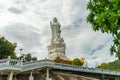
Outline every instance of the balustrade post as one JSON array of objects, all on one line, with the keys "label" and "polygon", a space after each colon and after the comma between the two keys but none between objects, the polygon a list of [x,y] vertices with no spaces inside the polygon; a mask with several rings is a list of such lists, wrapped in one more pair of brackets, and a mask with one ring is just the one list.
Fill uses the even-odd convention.
[{"label": "balustrade post", "polygon": [[9,65],[10,65],[10,62],[11,58],[12,57],[8,56],[6,64]]},{"label": "balustrade post", "polygon": [[23,57],[20,61],[20,65],[22,65],[24,60]]}]

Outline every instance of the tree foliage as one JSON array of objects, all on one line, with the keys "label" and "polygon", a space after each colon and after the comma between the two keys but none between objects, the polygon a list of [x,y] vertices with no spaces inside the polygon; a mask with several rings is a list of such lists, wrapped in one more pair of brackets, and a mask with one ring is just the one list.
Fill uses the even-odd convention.
[{"label": "tree foliage", "polygon": [[76,58],[74,60],[73,58],[72,64],[75,65],[82,66],[83,64],[80,59]]},{"label": "tree foliage", "polygon": [[115,53],[118,57],[120,60],[120,0],[90,0],[87,6],[87,8],[90,12],[88,16],[87,17],[87,21],[91,23],[92,25],[93,30],[97,31],[99,30],[103,32],[104,34],[104,32],[112,34],[114,38],[113,42],[115,43],[111,46],[110,52],[111,50],[111,54],[114,54]]},{"label": "tree foliage", "polygon": [[103,63],[99,66],[97,67],[99,68],[109,70],[109,64],[107,63]]},{"label": "tree foliage", "polygon": [[120,60],[115,60],[117,61],[111,62],[109,64],[109,69],[111,70],[115,70],[120,72]]},{"label": "tree foliage", "polygon": [[25,55],[25,60],[28,61],[36,61],[37,59],[37,57],[32,57],[32,55],[33,54],[29,53]]},{"label": "tree foliage", "polygon": [[16,45],[15,44],[10,42],[6,39],[4,38],[6,37],[1,37],[0,35],[0,59],[7,58],[9,56],[11,56],[11,58],[17,58],[15,52],[14,51],[16,47]]},{"label": "tree foliage", "polygon": [[26,54],[22,54],[22,55],[18,57],[18,59],[22,59],[22,57],[25,61],[29,62],[30,61],[36,61],[37,59],[37,57],[32,57],[32,54],[30,53]]},{"label": "tree foliage", "polygon": [[112,70],[116,71],[120,71],[120,60],[115,60],[117,61],[106,63],[102,63],[102,64],[98,66],[98,68],[103,69]]},{"label": "tree foliage", "polygon": [[[98,67],[98,68],[108,70],[117,71],[118,72],[119,71],[120,73],[120,60],[115,60],[117,61],[106,63],[101,63]],[[102,80],[105,80],[105,77],[107,76],[103,75],[102,76]],[[115,77],[115,80],[120,80],[120,77]]]},{"label": "tree foliage", "polygon": [[11,56],[11,58],[17,59],[18,58],[19,59],[24,58],[26,62],[27,61],[36,61],[37,59],[37,57],[32,57],[32,54],[31,53],[25,54],[23,54],[18,57],[16,56],[15,51],[14,53],[16,46],[17,48],[17,44],[15,43],[10,42],[6,39],[4,38],[6,37],[0,36],[0,59],[3,59],[9,57],[7,56]]}]

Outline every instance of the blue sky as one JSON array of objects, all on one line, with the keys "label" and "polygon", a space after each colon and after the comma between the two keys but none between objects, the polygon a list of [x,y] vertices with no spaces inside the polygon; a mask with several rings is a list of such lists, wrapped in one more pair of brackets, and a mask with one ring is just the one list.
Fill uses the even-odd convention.
[{"label": "blue sky", "polygon": [[89,0],[0,0],[0,33],[1,35],[6,37],[8,40],[12,42],[16,42],[19,46],[15,49],[18,56],[19,54],[19,48],[23,48],[22,54],[23,53],[32,53],[33,55],[38,57],[38,59],[43,59],[48,56],[46,55],[48,54],[47,47],[50,43],[51,38],[50,21],[51,21],[53,17],[57,17],[62,26],[61,28],[62,30],[62,34],[61,34],[65,41],[67,47],[66,48],[66,53],[67,57],[72,59],[77,57],[78,58],[85,57],[85,58],[87,62],[90,67],[93,67],[105,61],[107,62],[112,61],[116,59],[114,56],[110,56],[109,47],[113,44],[112,39],[113,39],[111,35],[100,33],[102,32],[94,32],[91,27],[91,26],[86,20],[86,16],[87,16],[89,12],[86,8],[87,4]]}]

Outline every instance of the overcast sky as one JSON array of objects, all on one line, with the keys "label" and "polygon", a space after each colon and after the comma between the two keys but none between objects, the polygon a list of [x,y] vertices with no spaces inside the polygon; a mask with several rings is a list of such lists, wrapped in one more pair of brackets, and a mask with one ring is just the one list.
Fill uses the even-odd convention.
[{"label": "overcast sky", "polygon": [[0,33],[1,35],[6,37],[9,41],[14,42],[18,44],[18,46],[16,50],[17,55],[19,55],[19,49],[21,48],[23,49],[22,53],[32,53],[33,56],[37,56],[39,60],[40,59],[45,59],[43,58],[47,57],[48,52],[47,47],[50,43],[51,39],[51,35],[50,22],[50,20],[51,22],[53,17],[57,17],[62,26],[61,28],[62,30],[62,37],[63,37],[67,47],[66,48],[66,53],[67,57],[72,59],[75,58],[79,58],[84,57],[90,67],[93,67],[105,61],[106,62],[112,61],[116,59],[114,56],[110,56],[109,47],[113,44],[112,39],[113,39],[111,35],[100,33],[102,32],[94,32],[92,29],[91,25],[86,21],[86,17],[89,13],[86,7],[89,0],[0,0]]}]

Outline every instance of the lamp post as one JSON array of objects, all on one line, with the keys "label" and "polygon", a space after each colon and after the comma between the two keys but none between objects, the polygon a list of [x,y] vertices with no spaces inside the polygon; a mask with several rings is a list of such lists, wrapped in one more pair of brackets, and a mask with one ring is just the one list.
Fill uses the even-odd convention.
[{"label": "lamp post", "polygon": [[20,56],[21,54],[21,53],[23,49],[21,47],[20,49]]},{"label": "lamp post", "polygon": [[21,57],[21,52],[24,50],[22,48],[18,49],[20,50],[20,55]]}]

